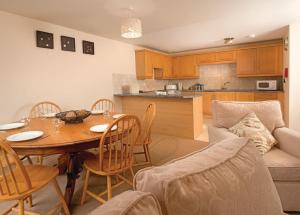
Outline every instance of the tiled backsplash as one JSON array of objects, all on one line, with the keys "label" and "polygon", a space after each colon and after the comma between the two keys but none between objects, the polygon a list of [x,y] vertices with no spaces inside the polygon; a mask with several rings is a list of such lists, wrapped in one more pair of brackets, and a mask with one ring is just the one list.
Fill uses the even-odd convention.
[{"label": "tiled backsplash", "polygon": [[171,83],[176,83],[180,82],[183,84],[183,88],[187,89],[191,86],[197,83],[201,83],[204,84],[204,89],[208,90],[221,89],[224,83],[229,82],[226,87],[229,89],[254,90],[256,87],[256,80],[278,80],[278,87],[280,90],[283,88],[282,77],[262,77],[244,78],[240,78],[236,77],[236,64],[218,64],[214,65],[207,65],[199,67],[200,75],[199,79],[185,80],[136,80],[136,76],[133,74],[113,74],[113,79],[114,93],[122,93],[122,85],[129,85],[134,93],[139,91],[137,90],[142,90],[147,91],[164,89],[164,85]]}]

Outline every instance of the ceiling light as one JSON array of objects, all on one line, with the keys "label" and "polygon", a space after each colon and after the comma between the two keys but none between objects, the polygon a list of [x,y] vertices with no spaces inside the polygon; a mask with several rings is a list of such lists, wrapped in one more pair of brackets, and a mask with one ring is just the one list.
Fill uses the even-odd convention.
[{"label": "ceiling light", "polygon": [[234,39],[233,37],[227,37],[229,38],[224,38],[224,44],[232,44]]},{"label": "ceiling light", "polygon": [[257,36],[255,34],[251,34],[247,37],[251,38],[255,38]]},{"label": "ceiling light", "polygon": [[138,38],[142,36],[142,27],[141,20],[137,18],[128,18],[124,20],[121,26],[121,36],[125,38],[131,39],[134,38]]}]

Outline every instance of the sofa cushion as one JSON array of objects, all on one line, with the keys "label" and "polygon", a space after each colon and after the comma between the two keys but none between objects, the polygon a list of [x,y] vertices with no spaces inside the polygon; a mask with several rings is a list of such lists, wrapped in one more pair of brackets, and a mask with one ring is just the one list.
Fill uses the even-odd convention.
[{"label": "sofa cushion", "polygon": [[281,150],[276,147],[274,147],[267,153],[263,156],[263,158],[267,166],[268,167],[274,181],[300,181],[300,159]]},{"label": "sofa cushion", "polygon": [[243,118],[235,125],[228,129],[229,132],[231,132],[240,137],[245,137],[249,138],[249,141],[256,146],[256,147],[262,155],[271,150],[271,149],[277,142],[270,132],[262,123],[259,119],[254,112],[248,114]]},{"label": "sofa cushion", "polygon": [[140,191],[151,192],[156,196],[160,203],[163,213],[171,215],[195,214],[216,215],[221,214],[242,215],[279,215],[283,214],[279,197],[269,172],[263,162],[262,157],[248,140],[244,138],[236,138],[234,139],[228,139],[217,143],[201,151],[184,158],[175,160],[165,165],[156,167],[152,167],[141,170],[135,175],[134,182],[134,188]]},{"label": "sofa cushion", "polygon": [[274,101],[252,102],[239,102],[217,101],[212,101],[212,110],[213,122],[214,126],[218,127],[229,128],[237,123],[244,117],[249,113],[254,112],[265,126],[266,126],[271,133],[272,133],[275,128],[282,127],[284,126],[284,122],[282,116],[281,107],[279,101]]},{"label": "sofa cushion", "polygon": [[151,193],[147,193],[136,191],[126,191],[118,195],[107,202],[90,213],[90,215],[99,215],[97,214],[106,215],[138,215],[142,214],[153,215],[161,215],[162,213],[159,204],[157,200]]}]

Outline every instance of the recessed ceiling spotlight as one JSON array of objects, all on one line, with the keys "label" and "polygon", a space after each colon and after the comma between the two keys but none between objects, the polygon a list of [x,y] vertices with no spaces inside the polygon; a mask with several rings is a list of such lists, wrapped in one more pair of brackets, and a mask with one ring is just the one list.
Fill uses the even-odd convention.
[{"label": "recessed ceiling spotlight", "polygon": [[247,36],[250,38],[255,38],[257,36],[255,34],[251,34]]},{"label": "recessed ceiling spotlight", "polygon": [[233,37],[227,37],[229,38],[224,38],[224,44],[232,44],[234,39]]}]

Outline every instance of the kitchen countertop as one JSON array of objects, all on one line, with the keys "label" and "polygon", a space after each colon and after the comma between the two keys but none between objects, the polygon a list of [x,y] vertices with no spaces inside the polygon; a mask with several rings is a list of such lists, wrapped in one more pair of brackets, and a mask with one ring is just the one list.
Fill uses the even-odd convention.
[{"label": "kitchen countertop", "polygon": [[173,95],[157,95],[153,92],[149,93],[145,93],[131,94],[114,94],[114,96],[125,97],[131,96],[142,97],[148,97],[165,98],[171,98],[186,99],[190,99],[196,97],[203,96],[200,94],[196,94],[193,92],[183,92],[179,94]]},{"label": "kitchen countertop", "polygon": [[210,89],[212,90],[197,91],[193,91],[185,90],[182,92],[189,92],[193,93],[195,92],[199,93],[204,92],[283,92],[283,90],[264,90],[248,89],[223,89],[225,90],[219,89]]}]

